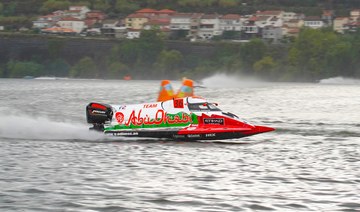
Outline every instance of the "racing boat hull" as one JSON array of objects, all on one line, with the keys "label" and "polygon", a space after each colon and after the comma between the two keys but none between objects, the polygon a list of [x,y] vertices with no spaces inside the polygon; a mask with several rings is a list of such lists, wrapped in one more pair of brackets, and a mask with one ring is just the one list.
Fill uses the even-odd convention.
[{"label": "racing boat hull", "polygon": [[250,124],[231,113],[222,112],[215,104],[210,103],[203,98],[187,97],[158,102],[133,105],[112,105],[96,103],[90,103],[86,110],[88,123],[94,124],[91,129],[101,131],[108,135],[128,137],[155,138],[161,138],[177,140],[218,140],[240,138],[257,134],[273,131],[274,128],[263,126],[258,126]]},{"label": "racing boat hull", "polygon": [[163,138],[175,140],[188,140],[192,141],[201,140],[216,140],[233,139],[245,137],[261,133],[269,132],[274,130],[273,128],[261,126],[255,126],[255,129],[228,129],[224,130],[214,129],[197,130],[177,129],[167,129],[145,130],[122,130],[106,131],[103,133],[114,136],[131,137],[154,138]]}]

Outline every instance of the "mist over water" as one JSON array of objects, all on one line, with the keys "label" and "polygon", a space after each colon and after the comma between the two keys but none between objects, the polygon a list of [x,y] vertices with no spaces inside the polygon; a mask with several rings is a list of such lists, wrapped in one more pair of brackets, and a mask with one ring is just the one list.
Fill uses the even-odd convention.
[{"label": "mist over water", "polygon": [[[160,81],[82,80],[20,80],[0,79],[0,157],[0,211],[283,211],[358,211],[360,207],[359,201],[360,171],[360,115],[359,111],[360,84],[294,83],[268,83],[236,76],[217,75],[203,80],[203,87],[195,88],[195,94],[219,103],[219,107],[227,112],[232,112],[253,124],[270,126],[277,129],[273,132],[228,141],[236,144],[225,143],[171,142],[160,140],[142,140],[123,138],[114,139],[88,130],[85,115],[85,106],[92,101],[114,104],[128,104],[156,101]],[[172,86],[176,91],[181,85],[177,80]]]}]

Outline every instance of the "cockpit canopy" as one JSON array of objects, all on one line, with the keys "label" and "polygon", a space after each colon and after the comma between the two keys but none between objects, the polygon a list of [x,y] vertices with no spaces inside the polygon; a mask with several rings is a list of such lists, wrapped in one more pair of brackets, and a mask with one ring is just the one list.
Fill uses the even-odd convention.
[{"label": "cockpit canopy", "polygon": [[215,106],[217,105],[211,103],[205,102],[203,103],[189,103],[188,106],[189,110],[193,112],[194,111],[220,111],[222,110]]}]

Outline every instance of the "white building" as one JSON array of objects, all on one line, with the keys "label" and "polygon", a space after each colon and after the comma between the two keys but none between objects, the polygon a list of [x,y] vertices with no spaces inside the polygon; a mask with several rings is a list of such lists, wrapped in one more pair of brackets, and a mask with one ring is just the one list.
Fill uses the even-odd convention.
[{"label": "white building", "polygon": [[191,23],[191,19],[192,15],[188,13],[177,13],[173,15],[172,15],[170,19],[170,29],[173,30],[190,30]]},{"label": "white building", "polygon": [[350,21],[351,20],[347,17],[338,17],[334,20],[333,25],[333,30],[339,33],[345,33],[343,32],[347,29],[346,24],[348,24]]},{"label": "white building", "polygon": [[325,27],[325,24],[323,20],[319,17],[313,16],[309,16],[304,19],[304,26],[307,27],[315,29],[319,29],[320,28]]},{"label": "white building", "polygon": [[220,22],[219,18],[220,18],[218,14],[206,14],[201,17],[199,26],[198,30],[197,35],[199,38],[207,40],[213,38],[211,37],[217,36],[222,34],[222,32],[220,29]]},{"label": "white building", "polygon": [[140,38],[141,32],[140,30],[129,29],[127,33],[127,34],[126,38],[131,39]]},{"label": "white building", "polygon": [[65,11],[65,16],[69,16],[80,19],[81,20],[85,19],[86,17],[86,13],[90,11],[90,9],[86,6],[71,6],[70,5],[69,10]]},{"label": "white building", "polygon": [[360,9],[355,9],[350,11],[350,15],[351,21],[357,21],[360,17]]},{"label": "white building", "polygon": [[283,18],[282,18],[284,22],[287,22],[291,20],[297,19],[297,14],[293,12],[284,12],[283,14]]},{"label": "white building", "polygon": [[269,41],[271,41],[275,43],[278,43],[281,38],[282,40],[283,36],[283,29],[281,27],[277,27],[270,25],[269,26],[265,26],[262,30],[262,39]]},{"label": "white building", "polygon": [[228,14],[221,17],[220,18],[220,26],[219,26],[221,31],[241,31],[242,25],[242,23],[241,16],[237,14]]},{"label": "white building", "polygon": [[57,24],[58,25],[62,28],[72,29],[73,30],[78,33],[80,33],[84,28],[85,30],[85,25],[84,21],[80,20],[76,18],[70,17],[65,17],[58,21]]}]

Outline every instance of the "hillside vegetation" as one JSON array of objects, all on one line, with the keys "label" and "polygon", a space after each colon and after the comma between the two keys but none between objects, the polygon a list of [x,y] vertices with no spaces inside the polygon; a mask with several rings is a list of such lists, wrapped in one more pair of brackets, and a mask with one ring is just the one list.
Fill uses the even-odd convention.
[{"label": "hillside vegetation", "polygon": [[[150,79],[173,78],[178,79],[183,76],[199,79],[217,72],[248,74],[275,81],[315,81],[325,78],[340,76],[360,78],[360,31],[347,35],[338,34],[327,28],[319,30],[303,28],[297,38],[286,43],[275,45],[268,44],[259,39],[254,39],[247,43],[230,43],[218,41],[213,41],[216,54],[211,57],[204,57],[200,55],[184,55],[179,51],[168,48],[162,35],[159,31],[153,30],[144,31],[139,39],[133,40],[123,40],[120,45],[115,45],[111,50],[96,57],[80,56],[75,63],[62,58],[58,53],[63,47],[61,42],[49,42],[47,56],[33,54],[31,58],[8,58],[0,63],[0,77],[15,77],[51,75],[65,77],[92,78],[107,78],[112,79],[130,75],[138,79]],[[59,9],[66,9],[71,5],[86,5],[93,9],[101,10],[114,17],[120,17],[142,8],[148,7],[156,9],[168,8],[182,12],[216,12],[221,14],[232,13],[251,13],[257,10],[274,9],[283,9],[287,11],[303,12],[308,15],[315,14],[320,15],[323,9],[335,9],[337,14],[343,12],[347,14],[350,9],[360,8],[360,0],[232,0],[132,0],[85,0],[81,1],[63,0],[1,0],[0,5],[0,24],[5,21],[17,23],[27,22],[32,23],[28,16],[35,16]]]}]

